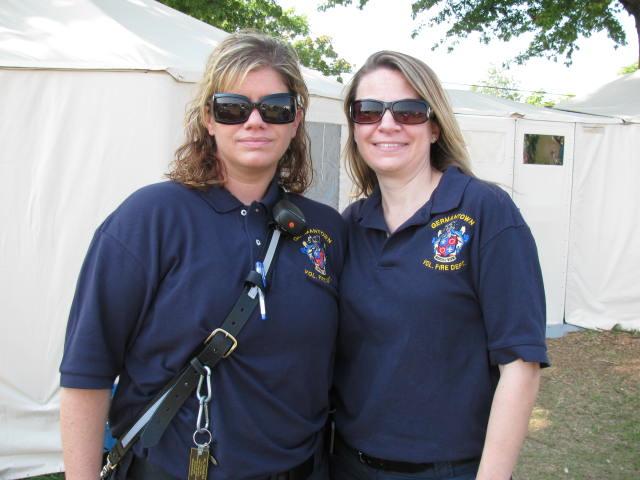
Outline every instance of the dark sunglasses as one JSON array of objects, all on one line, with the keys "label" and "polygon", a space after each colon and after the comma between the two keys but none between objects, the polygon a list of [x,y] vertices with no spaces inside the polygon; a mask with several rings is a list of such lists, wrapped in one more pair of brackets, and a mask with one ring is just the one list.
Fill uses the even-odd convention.
[{"label": "dark sunglasses", "polygon": [[385,102],[372,99],[364,99],[351,102],[350,109],[350,117],[353,122],[360,124],[372,124],[381,121],[386,111],[390,110],[395,121],[400,124],[412,125],[424,123],[430,119],[432,112],[430,105],[424,100],[418,99],[407,99],[390,102]]},{"label": "dark sunglasses", "polygon": [[246,122],[252,113],[253,109],[257,109],[263,121],[267,123],[276,124],[284,124],[294,122],[296,115],[296,100],[293,94],[287,93],[280,93],[268,95],[260,98],[258,102],[251,102],[249,98],[243,95],[223,93],[215,93],[212,99],[212,110],[216,122],[227,124],[238,124]]}]

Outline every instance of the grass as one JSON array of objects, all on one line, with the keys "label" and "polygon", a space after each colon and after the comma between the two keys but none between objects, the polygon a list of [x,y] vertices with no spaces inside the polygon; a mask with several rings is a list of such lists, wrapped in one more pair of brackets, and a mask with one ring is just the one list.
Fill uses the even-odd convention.
[{"label": "grass", "polygon": [[[530,422],[529,432],[513,480],[640,480],[640,332],[630,333],[615,329],[610,332],[583,331],[569,334],[562,338],[548,340],[549,352],[553,366],[543,371],[541,391]],[[40,480],[60,480],[65,477],[61,474],[34,477]]]},{"label": "grass", "polygon": [[611,332],[583,331],[548,341],[550,355],[553,366],[543,371],[541,391],[530,422],[529,434],[524,446],[514,478],[518,480],[636,480],[640,478],[640,334],[615,330]]}]

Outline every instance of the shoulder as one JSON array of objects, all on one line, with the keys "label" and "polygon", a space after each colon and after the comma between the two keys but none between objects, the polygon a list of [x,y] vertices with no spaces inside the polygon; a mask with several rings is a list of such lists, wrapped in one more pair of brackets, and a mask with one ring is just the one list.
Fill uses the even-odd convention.
[{"label": "shoulder", "polygon": [[305,216],[307,229],[304,235],[318,235],[326,241],[327,245],[339,252],[344,252],[346,245],[346,225],[340,214],[332,207],[309,198],[298,195],[289,194],[289,198],[300,208]]},{"label": "shoulder", "polygon": [[507,228],[525,226],[526,224],[519,209],[509,195],[500,185],[475,178],[471,178],[464,193],[462,205],[471,210],[482,224],[485,232],[485,237],[494,235]]},{"label": "shoulder", "polygon": [[478,203],[480,207],[487,208],[512,209],[515,205],[507,192],[500,185],[474,177],[471,177],[465,191],[464,201]]},{"label": "shoulder", "polygon": [[184,203],[197,198],[197,191],[188,188],[178,183],[171,181],[167,181],[146,186],[139,189],[127,197],[120,205],[110,216],[108,220],[143,220],[149,216],[156,215],[168,214],[173,210],[178,210],[184,207]]},{"label": "shoulder", "polygon": [[198,192],[173,181],[167,181],[143,187],[133,193],[122,202],[105,220],[98,229],[101,233],[111,236],[125,244],[141,242],[146,238],[152,237],[156,238],[171,237],[175,231],[177,226],[189,221],[194,216],[185,214],[190,208],[198,208],[203,203],[199,198]]},{"label": "shoulder", "polygon": [[339,213],[332,207],[312,199],[296,194],[289,194],[289,198],[301,209],[305,216],[307,222],[316,223],[321,223],[333,227],[342,228],[344,223]]},{"label": "shoulder", "polygon": [[367,199],[363,198],[352,203],[346,207],[342,213],[342,218],[349,224],[354,223],[357,219],[361,217],[361,212],[366,200]]},{"label": "shoulder", "polygon": [[182,200],[197,196],[197,191],[173,181],[166,181],[145,186],[132,193],[129,197],[127,197],[116,211],[122,215],[130,214],[152,210],[162,210],[175,205]]}]

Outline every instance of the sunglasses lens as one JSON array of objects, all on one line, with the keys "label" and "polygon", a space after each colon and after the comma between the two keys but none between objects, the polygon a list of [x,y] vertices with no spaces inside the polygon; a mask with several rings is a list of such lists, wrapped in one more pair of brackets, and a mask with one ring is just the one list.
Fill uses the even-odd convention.
[{"label": "sunglasses lens", "polygon": [[295,118],[296,112],[294,98],[290,95],[279,95],[277,96],[270,96],[263,99],[259,106],[260,115],[264,121],[268,123],[281,124],[293,122]]},{"label": "sunglasses lens", "polygon": [[399,101],[394,103],[392,107],[392,113],[394,118],[398,123],[410,125],[425,123],[429,118],[429,108],[425,101],[418,101],[406,100],[404,101]]},{"label": "sunglasses lens", "polygon": [[246,122],[249,118],[254,107],[257,108],[262,119],[265,123],[280,124],[290,123],[295,120],[296,112],[296,104],[293,95],[286,94],[273,94],[262,98],[260,102],[256,104],[252,104],[248,98],[239,95],[227,94],[216,94],[214,97],[213,111],[216,122],[227,124],[237,124]]},{"label": "sunglasses lens", "polygon": [[386,108],[390,108],[394,119],[397,123],[411,125],[424,123],[429,120],[430,112],[430,108],[426,102],[422,100],[413,100],[412,99],[386,103],[376,100],[357,100],[352,103],[351,114],[351,118],[355,123],[366,124],[372,124],[381,121]]},{"label": "sunglasses lens", "polygon": [[245,122],[249,117],[251,113],[251,106],[248,101],[233,97],[216,97],[214,101],[214,107],[213,109],[216,122],[227,124],[236,124]]},{"label": "sunglasses lens", "polygon": [[382,102],[370,100],[359,100],[353,102],[351,112],[352,120],[356,123],[367,124],[379,122],[383,116],[384,106]]}]

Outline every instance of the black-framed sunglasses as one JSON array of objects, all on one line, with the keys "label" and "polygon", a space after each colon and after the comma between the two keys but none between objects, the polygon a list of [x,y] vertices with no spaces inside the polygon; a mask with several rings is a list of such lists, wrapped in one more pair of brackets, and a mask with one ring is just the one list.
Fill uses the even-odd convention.
[{"label": "black-framed sunglasses", "polygon": [[258,102],[251,102],[249,98],[242,95],[226,93],[214,93],[211,103],[214,118],[216,122],[226,124],[238,124],[246,122],[252,113],[253,109],[257,109],[263,121],[267,123],[276,124],[285,124],[293,122],[296,116],[297,106],[296,99],[294,95],[290,93],[280,93],[268,95],[260,98]]},{"label": "black-framed sunglasses", "polygon": [[381,121],[386,111],[390,110],[395,121],[400,124],[413,125],[424,123],[430,119],[432,114],[432,110],[429,104],[425,100],[419,99],[406,99],[390,102],[385,102],[373,99],[363,99],[351,102],[350,109],[350,117],[353,122],[360,124],[372,124]]}]

